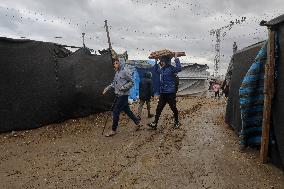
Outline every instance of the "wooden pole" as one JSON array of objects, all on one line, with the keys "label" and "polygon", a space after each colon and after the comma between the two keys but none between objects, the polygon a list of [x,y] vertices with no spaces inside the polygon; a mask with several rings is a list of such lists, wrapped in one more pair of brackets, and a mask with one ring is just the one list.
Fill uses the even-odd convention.
[{"label": "wooden pole", "polygon": [[271,117],[271,104],[274,92],[274,71],[275,61],[274,50],[275,32],[270,29],[272,28],[269,28],[269,39],[267,51],[268,53],[268,59],[266,64],[265,65],[264,89],[264,106],[263,113],[262,134],[262,138],[261,143],[260,156],[262,163],[267,163],[268,150],[269,140],[270,123]]},{"label": "wooden pole", "polygon": [[110,40],[109,29],[108,30],[107,20],[103,21],[105,22],[105,26],[104,26],[106,29],[107,37],[109,46],[109,50],[113,49],[112,48]]}]

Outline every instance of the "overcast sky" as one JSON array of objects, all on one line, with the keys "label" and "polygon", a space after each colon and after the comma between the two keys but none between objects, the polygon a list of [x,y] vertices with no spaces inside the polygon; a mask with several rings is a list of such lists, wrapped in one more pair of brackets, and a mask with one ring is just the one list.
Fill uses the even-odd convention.
[{"label": "overcast sky", "polygon": [[6,37],[19,38],[24,37],[35,40],[49,41],[67,45],[82,46],[82,32],[86,33],[85,40],[85,45],[94,50],[103,49],[108,47],[104,24],[104,20],[108,20],[108,24],[110,27],[110,35],[114,50],[121,53],[127,50],[130,59],[147,59],[151,51],[162,49],[166,48],[173,51],[185,51],[187,56],[181,59],[184,62],[194,62],[208,64],[212,70],[215,53],[214,48],[216,42],[216,37],[210,34],[210,30],[219,28],[229,25],[231,21],[242,20],[242,17],[246,17],[245,21],[233,25],[231,29],[226,28],[222,30],[221,45],[221,59],[220,61],[221,73],[224,73],[226,69],[232,54],[232,45],[235,40],[239,49],[243,48],[267,38],[267,28],[258,26],[261,20],[269,20],[284,13],[284,0],[172,0],[170,1],[130,0],[37,0],[0,0],[0,30],[1,36]]}]

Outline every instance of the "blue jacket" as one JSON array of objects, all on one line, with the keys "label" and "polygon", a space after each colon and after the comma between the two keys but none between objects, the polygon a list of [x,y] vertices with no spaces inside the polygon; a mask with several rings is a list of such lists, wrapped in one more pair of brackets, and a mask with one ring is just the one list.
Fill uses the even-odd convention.
[{"label": "blue jacket", "polygon": [[173,65],[168,64],[165,66],[161,68],[160,67],[157,63],[155,66],[155,70],[159,73],[160,73],[160,93],[176,93],[175,80],[176,74],[181,71],[181,64],[178,58],[174,60],[176,64],[176,66],[171,66]]}]

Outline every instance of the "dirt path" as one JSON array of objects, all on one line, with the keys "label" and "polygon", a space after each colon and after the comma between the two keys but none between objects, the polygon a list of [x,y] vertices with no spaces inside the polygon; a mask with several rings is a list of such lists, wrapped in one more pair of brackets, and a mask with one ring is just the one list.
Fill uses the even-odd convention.
[{"label": "dirt path", "polygon": [[[283,173],[272,165],[264,165],[259,163],[258,152],[254,150],[243,153],[238,152],[238,139],[234,132],[223,122],[225,104],[224,100],[213,100],[209,98],[188,98],[178,98],[178,103],[182,125],[180,129],[172,129],[173,122],[172,115],[167,105],[157,131],[149,130],[145,127],[141,131],[134,132],[134,125],[125,115],[120,123],[119,134],[111,138],[106,138],[101,135],[103,125],[106,116],[111,114],[99,114],[79,119],[69,120],[63,123],[51,125],[34,130],[0,134],[0,188],[138,188],[252,188],[284,188],[284,178]],[[142,118],[144,123],[150,122],[147,118]],[[107,124],[108,130],[111,125],[111,118]],[[153,109],[157,106],[155,102]]]}]

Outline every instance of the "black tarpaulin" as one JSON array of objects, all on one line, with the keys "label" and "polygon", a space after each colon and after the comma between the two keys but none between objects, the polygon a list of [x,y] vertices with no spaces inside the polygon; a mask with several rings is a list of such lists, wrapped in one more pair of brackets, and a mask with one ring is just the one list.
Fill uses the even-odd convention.
[{"label": "black tarpaulin", "polygon": [[[284,169],[284,116],[283,118],[284,112],[284,28],[283,15],[274,20],[276,25],[273,26],[273,30],[275,30],[279,37],[279,54],[278,61],[276,61],[276,65],[275,90],[274,98],[272,104],[272,118],[271,131],[270,135],[272,138],[269,145],[269,154],[272,163],[281,168]],[[263,44],[259,44],[249,47],[245,51],[241,51],[234,55],[232,59],[233,63],[232,76],[230,87],[230,92],[228,100],[225,119],[228,124],[233,127],[236,131],[240,131],[241,127],[241,121],[239,105],[239,96],[238,92],[239,90],[240,84],[252,63],[257,51],[258,51]]]},{"label": "black tarpaulin", "polygon": [[251,65],[253,63],[258,51],[259,51],[262,46],[263,46],[264,42],[260,42],[260,43],[255,44],[237,52],[237,53],[233,55],[232,60],[232,72],[230,86],[230,90],[227,103],[225,119],[226,123],[228,124],[235,129],[236,132],[240,132],[241,128],[241,116],[240,112],[239,93],[239,89],[242,81],[244,77]]},{"label": "black tarpaulin", "polygon": [[31,129],[46,124],[72,117],[76,117],[102,111],[108,110],[111,105],[113,97],[112,95],[102,97],[101,93],[105,84],[109,84],[112,80],[114,72],[112,66],[110,54],[101,55],[91,55],[88,51],[81,49],[69,56],[68,50],[60,48],[57,44],[28,40],[16,40],[4,38],[0,38],[0,102],[0,132],[25,129]]},{"label": "black tarpaulin", "polygon": [[55,76],[54,51],[57,47],[50,43],[46,43],[28,40],[15,40],[3,38],[0,38],[0,86],[0,120],[0,131],[7,131],[21,129],[35,128],[42,124],[48,123],[57,120],[59,108],[56,102],[57,96],[57,88],[58,84]]},{"label": "black tarpaulin", "polygon": [[281,24],[277,27],[276,32],[278,32],[279,38],[279,61],[276,62],[276,71],[275,88],[275,92],[272,107],[272,115],[273,127],[275,138],[275,145],[272,146],[271,152],[271,156],[273,163],[284,169],[284,24],[282,21],[282,24]]},{"label": "black tarpaulin", "polygon": [[114,75],[110,54],[98,55],[93,55],[85,49],[80,49],[68,57],[58,59],[59,70],[60,92],[60,103],[61,110],[63,114],[69,117],[71,116],[75,117],[87,115],[95,112],[101,112],[107,110],[109,110],[112,104],[114,97],[113,93],[109,93],[103,97],[102,92],[105,87],[111,83]]}]

